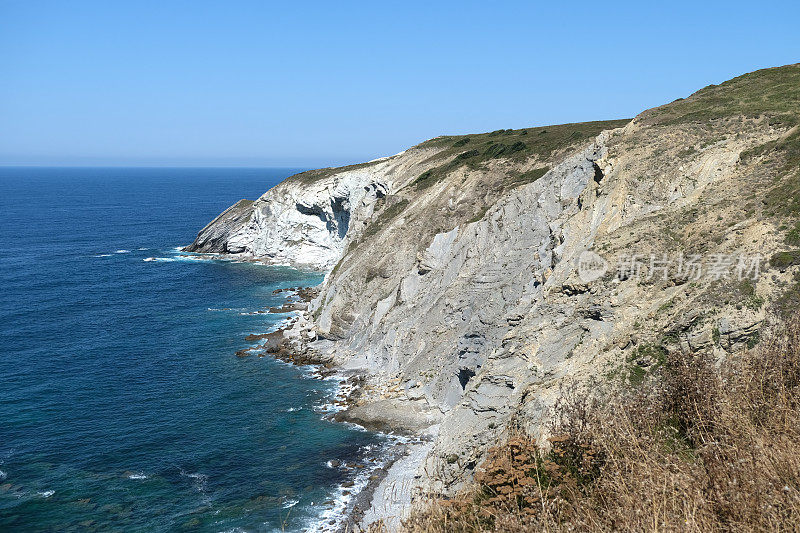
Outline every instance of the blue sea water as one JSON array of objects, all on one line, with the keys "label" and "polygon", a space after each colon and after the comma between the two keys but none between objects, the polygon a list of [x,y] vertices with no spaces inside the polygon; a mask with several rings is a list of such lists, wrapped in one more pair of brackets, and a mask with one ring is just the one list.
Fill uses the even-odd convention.
[{"label": "blue sea water", "polygon": [[0,280],[0,531],[295,531],[308,529],[327,513],[352,472],[327,466],[328,459],[351,460],[379,442],[377,436],[323,419],[318,409],[335,391],[336,381],[309,379],[308,372],[265,357],[236,358],[235,352],[250,345],[243,339],[248,333],[268,331],[287,316],[255,312],[285,301],[274,289],[319,283],[321,276],[287,268],[219,261],[182,260],[174,247],[190,243],[198,230],[225,208],[241,198],[253,199],[294,171],[286,169],[150,169],[0,168]]}]

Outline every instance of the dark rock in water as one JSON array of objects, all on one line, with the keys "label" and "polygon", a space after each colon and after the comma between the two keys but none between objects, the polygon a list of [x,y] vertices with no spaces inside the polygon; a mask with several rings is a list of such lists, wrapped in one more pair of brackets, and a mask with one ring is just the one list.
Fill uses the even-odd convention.
[{"label": "dark rock in water", "polygon": [[298,287],[297,291],[297,295],[300,300],[304,302],[309,302],[318,296],[320,291],[318,287]]},{"label": "dark rock in water", "polygon": [[329,369],[331,362],[329,358],[323,358],[313,351],[294,347],[286,337],[284,333],[289,328],[283,328],[273,332],[262,334],[251,334],[244,338],[248,341],[264,341],[263,343],[255,347],[248,348],[237,352],[237,356],[243,357],[249,354],[250,351],[260,351],[262,357],[264,353],[269,354],[282,361],[298,365],[322,365],[323,369],[320,370],[320,374],[324,377],[333,373]]},{"label": "dark rock in water", "polygon": [[277,289],[272,292],[272,294],[278,294],[286,292],[293,293],[295,297],[301,301],[307,302],[313,299],[318,295],[320,291],[318,287],[292,287],[288,288]]},{"label": "dark rock in water", "polygon": [[266,341],[257,348],[271,353],[277,350],[280,345],[285,342],[283,329],[264,334],[251,334],[246,336],[245,340],[250,342],[255,341]]},{"label": "dark rock in water", "polygon": [[278,314],[283,313],[287,313],[295,311],[301,311],[307,309],[307,304],[299,302],[289,302],[279,307],[269,307],[269,313],[274,313]]}]

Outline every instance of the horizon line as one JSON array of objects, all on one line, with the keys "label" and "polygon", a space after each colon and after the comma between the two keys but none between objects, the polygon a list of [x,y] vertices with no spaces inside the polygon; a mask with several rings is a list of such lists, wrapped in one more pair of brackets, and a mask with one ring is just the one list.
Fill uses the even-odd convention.
[{"label": "horizon line", "polygon": [[291,170],[325,168],[337,168],[335,167],[319,167],[286,165],[258,165],[254,166],[244,165],[138,165],[114,164],[98,165],[50,164],[46,165],[36,164],[4,164],[0,163],[0,168],[99,168],[149,168],[158,169],[160,168],[209,169],[286,169]]}]

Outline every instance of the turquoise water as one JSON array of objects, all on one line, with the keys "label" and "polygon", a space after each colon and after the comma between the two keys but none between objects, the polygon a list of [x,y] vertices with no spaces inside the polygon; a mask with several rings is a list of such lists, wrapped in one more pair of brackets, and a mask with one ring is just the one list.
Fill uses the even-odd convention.
[{"label": "turquoise water", "polygon": [[376,436],[325,420],[319,409],[335,391],[336,381],[309,379],[309,372],[268,358],[235,358],[248,333],[268,331],[287,316],[254,313],[285,301],[274,289],[319,283],[320,276],[286,268],[180,258],[174,247],[191,242],[198,229],[239,198],[253,199],[294,171],[281,169],[4,169],[0,169],[0,233],[2,238],[0,316],[0,531],[243,531],[304,530],[318,523],[324,512],[333,517],[337,488],[353,474],[344,469],[327,467],[327,460],[351,461],[379,443]]}]

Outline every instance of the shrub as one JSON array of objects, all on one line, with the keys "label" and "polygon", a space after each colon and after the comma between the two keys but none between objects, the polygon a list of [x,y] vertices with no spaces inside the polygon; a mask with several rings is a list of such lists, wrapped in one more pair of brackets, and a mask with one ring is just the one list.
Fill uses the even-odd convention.
[{"label": "shrub", "polygon": [[412,185],[420,189],[426,188],[433,184],[434,180],[434,172],[431,170],[427,170],[418,177],[412,183]]},{"label": "shrub", "polygon": [[710,356],[669,353],[656,379],[624,392],[598,394],[569,392],[555,408],[549,443],[543,446],[525,435],[513,432],[504,445],[493,448],[475,478],[475,487],[440,507],[431,506],[414,514],[404,525],[411,532],[478,531],[686,531],[707,532],[760,531],[796,531],[800,518],[800,392],[800,317],[795,316],[775,330],[755,349],[717,365]]},{"label": "shrub", "polygon": [[779,252],[773,255],[770,260],[770,265],[775,268],[781,269],[785,269],[796,265],[800,265],[800,250],[789,251]]},{"label": "shrub", "polygon": [[800,221],[786,234],[785,240],[786,244],[793,246],[800,246]]},{"label": "shrub", "polygon": [[457,161],[462,161],[476,156],[480,153],[476,150],[469,150],[458,155],[455,159]]}]

